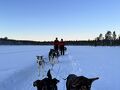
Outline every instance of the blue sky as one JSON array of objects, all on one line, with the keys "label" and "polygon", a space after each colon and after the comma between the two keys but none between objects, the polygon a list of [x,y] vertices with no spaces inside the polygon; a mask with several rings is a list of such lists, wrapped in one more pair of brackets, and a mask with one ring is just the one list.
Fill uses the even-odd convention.
[{"label": "blue sky", "polygon": [[101,33],[105,34],[108,30],[114,31],[118,34],[120,34],[120,0],[0,0],[0,37],[9,36],[7,37],[17,39],[38,40],[52,40],[56,37],[60,38],[59,39],[63,38],[65,40],[84,40],[93,39]]}]

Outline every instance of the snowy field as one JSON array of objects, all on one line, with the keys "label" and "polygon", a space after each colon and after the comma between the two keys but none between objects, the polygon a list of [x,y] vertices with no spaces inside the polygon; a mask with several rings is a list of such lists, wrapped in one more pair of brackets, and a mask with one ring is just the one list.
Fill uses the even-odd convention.
[{"label": "snowy field", "polygon": [[[60,82],[58,84],[58,90],[66,90],[65,82],[66,84],[66,81],[62,79],[65,78],[70,74],[73,73],[79,76],[82,75],[83,75],[89,78],[95,77],[99,77],[100,79],[93,82],[91,90],[120,90],[120,70],[119,72],[120,66],[120,55],[119,57],[120,51],[120,47],[99,47],[79,46],[67,46],[68,49],[65,55],[58,58],[59,62],[56,62],[56,63],[51,71],[51,72],[53,76],[54,77],[60,80]],[[0,90],[37,90],[32,84],[35,80],[44,78],[45,77],[48,70],[52,68],[51,64],[48,61],[48,53],[50,48],[54,48],[51,46],[0,46]],[[41,71],[40,76],[41,77],[38,77],[38,73],[36,61],[36,56],[38,55],[43,55],[46,59],[45,58],[46,62],[44,69],[44,70]]]}]

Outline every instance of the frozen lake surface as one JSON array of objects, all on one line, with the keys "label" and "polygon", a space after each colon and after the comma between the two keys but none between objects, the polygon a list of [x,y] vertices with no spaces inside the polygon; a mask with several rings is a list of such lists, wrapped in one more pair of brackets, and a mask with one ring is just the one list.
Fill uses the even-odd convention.
[{"label": "frozen lake surface", "polygon": [[[64,56],[60,56],[58,60],[59,60],[54,66],[52,71],[51,72],[53,76],[54,77],[60,80],[60,82],[58,85],[58,90],[66,90],[66,86],[65,85],[66,81],[61,78],[66,78],[69,74],[73,73],[80,76],[83,75],[89,78],[94,77],[99,77],[100,79],[94,82],[93,82],[91,90],[120,90],[120,70],[119,72],[120,64],[119,54],[120,52],[120,47],[99,47],[81,46],[67,46],[67,51]],[[32,86],[33,81],[44,78],[48,69],[51,69],[52,66],[51,65],[48,61],[48,53],[50,49],[50,48],[54,48],[51,46],[0,46],[0,90],[36,90],[36,88]],[[45,64],[44,71],[41,71],[40,77],[38,77],[38,73],[36,61],[36,56],[38,55],[42,55],[46,58],[46,62],[48,63]]]}]

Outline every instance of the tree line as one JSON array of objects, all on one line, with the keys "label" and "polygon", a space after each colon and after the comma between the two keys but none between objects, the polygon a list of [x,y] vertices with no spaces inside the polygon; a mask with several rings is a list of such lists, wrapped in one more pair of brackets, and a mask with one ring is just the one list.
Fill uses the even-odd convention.
[{"label": "tree line", "polygon": [[[65,43],[65,45],[73,45],[77,46],[75,45],[88,46],[120,46],[120,36],[117,35],[115,31],[111,32],[112,31],[107,31],[104,36],[101,32],[98,37],[97,37],[93,40],[74,40],[64,41]],[[3,37],[5,38],[0,38],[0,45],[53,45],[53,41],[36,41],[24,40],[20,40],[8,39],[8,37]]]},{"label": "tree line", "polygon": [[116,34],[116,32],[115,31],[111,32],[112,31],[107,31],[105,35],[101,34],[99,34],[99,36],[95,38],[95,46],[101,45],[104,46],[116,46],[120,45],[120,36]]}]

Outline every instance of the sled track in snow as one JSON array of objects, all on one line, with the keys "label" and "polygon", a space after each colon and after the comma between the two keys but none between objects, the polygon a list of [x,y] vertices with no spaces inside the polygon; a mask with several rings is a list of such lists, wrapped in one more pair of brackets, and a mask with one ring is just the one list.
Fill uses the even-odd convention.
[{"label": "sled track in snow", "polygon": [[[49,63],[45,64],[44,71],[45,69],[44,73],[42,71],[39,78],[38,75],[38,73],[36,61],[34,64],[27,67],[21,70],[16,71],[10,76],[6,79],[0,83],[0,89],[3,90],[36,90],[35,86],[34,88],[33,86],[33,82],[38,79],[42,79],[43,77],[42,78],[43,74],[45,75],[43,76],[46,77],[46,74],[48,70],[52,68],[51,64]],[[71,55],[67,54],[64,56],[60,56],[58,60],[60,61],[58,63],[56,62],[52,70],[51,71],[53,78],[56,78],[60,80],[60,83],[58,83],[58,90],[60,90],[62,87],[62,90],[66,90],[66,81],[62,79],[65,78],[71,73],[75,73],[76,71],[75,72],[76,68],[75,67],[77,64]],[[82,70],[81,69],[77,69],[77,71],[78,73],[78,70]]]}]

